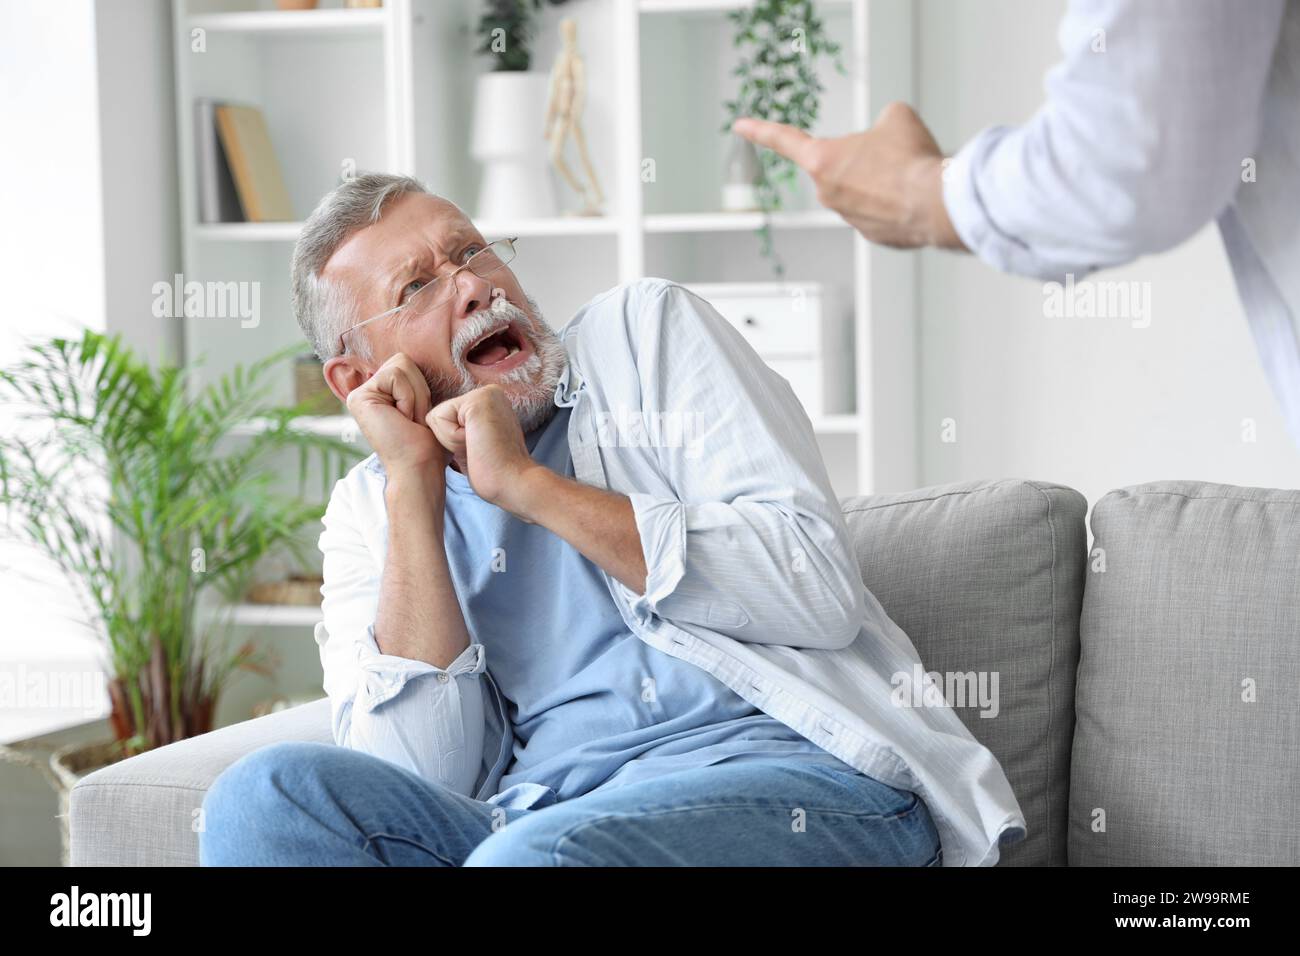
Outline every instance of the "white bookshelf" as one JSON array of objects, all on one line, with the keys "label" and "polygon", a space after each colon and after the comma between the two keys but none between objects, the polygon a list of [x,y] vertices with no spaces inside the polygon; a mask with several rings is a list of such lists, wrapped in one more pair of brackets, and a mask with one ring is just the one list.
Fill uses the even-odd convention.
[{"label": "white bookshelf", "polygon": [[[475,77],[488,63],[474,53],[481,0],[387,0],[382,9],[350,10],[331,0],[323,10],[282,12],[268,0],[173,0],[185,278],[259,281],[263,316],[255,329],[209,319],[185,319],[186,356],[206,355],[204,368],[218,372],[302,339],[288,309],[288,265],[293,242],[316,200],[335,184],[346,160],[359,169],[411,173],[474,216],[479,174],[468,150]],[[588,73],[585,131],[606,200],[605,216],[496,221],[474,218],[486,236],[521,236],[514,272],[558,328],[586,301],[615,284],[651,274],[693,283],[773,281],[771,267],[758,255],[760,214],[719,212],[719,193],[727,142],[720,134],[724,100],[734,92],[728,13],[746,0],[572,0],[559,8],[544,5],[531,69],[549,70],[559,43],[555,27],[561,17],[574,17]],[[916,454],[914,431],[916,335],[912,317],[914,259],[870,246],[837,215],[816,205],[806,176],[799,194],[770,219],[774,240],[790,281],[821,281],[845,307],[842,320],[852,325],[856,389],[854,410],[814,421],[834,486],[841,496],[915,484]],[[200,95],[251,103],[264,110],[297,218],[289,223],[198,223],[191,103]],[[820,0],[818,13],[842,48],[847,78],[825,64],[819,135],[841,135],[865,128],[886,101],[911,97],[911,10],[906,0]],[[305,424],[328,433],[343,433],[346,416],[327,416]],[[190,52],[194,30],[205,30],[206,53]],[[643,159],[655,160],[656,180],[642,182]],[[556,176],[556,197],[577,204]]]}]

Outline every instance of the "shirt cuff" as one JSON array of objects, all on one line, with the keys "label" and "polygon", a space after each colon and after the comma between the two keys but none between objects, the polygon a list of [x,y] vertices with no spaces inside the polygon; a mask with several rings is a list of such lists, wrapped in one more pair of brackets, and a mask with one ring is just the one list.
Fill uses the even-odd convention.
[{"label": "shirt cuff", "polygon": [[983,262],[1003,272],[1046,279],[1061,278],[1063,274],[1059,264],[1042,259],[1023,241],[1003,231],[994,220],[981,187],[981,174],[990,163],[990,154],[1013,127],[993,126],[983,130],[962,147],[948,162],[942,176],[944,205],[953,227],[965,246]]},{"label": "shirt cuff", "polygon": [[633,493],[629,495],[647,569],[646,587],[644,595],[637,596],[630,607],[638,619],[643,621],[655,611],[658,604],[674,591],[685,572],[686,548],[686,522],[684,505],[675,499],[661,498],[642,493]]},{"label": "shirt cuff", "polygon": [[382,653],[378,648],[372,625],[367,626],[364,636],[357,644],[358,665],[361,673],[356,699],[356,707],[368,712],[398,694],[408,681],[423,675],[437,675],[437,680],[445,683],[458,676],[481,674],[486,667],[485,650],[481,643],[472,642],[444,669],[425,662]]}]

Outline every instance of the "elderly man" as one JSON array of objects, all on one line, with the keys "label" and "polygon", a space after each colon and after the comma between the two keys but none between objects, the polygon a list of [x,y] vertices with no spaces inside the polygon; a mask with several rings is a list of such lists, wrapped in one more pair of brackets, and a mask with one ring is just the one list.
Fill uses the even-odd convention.
[{"label": "elderly man", "polygon": [[512,273],[513,239],[486,240],[459,208],[406,177],[369,174],[338,186],[306,222],[292,262],[295,315],[374,452],[335,486],[324,520],[324,618],[317,631],[336,745],[286,741],[246,755],[221,774],[205,798],[204,865],[992,865],[1001,845],[1024,836],[1024,817],[996,758],[973,738],[933,685],[898,692],[921,667],[912,644],[864,587],[808,420],[790,388],[705,301],[667,280],[647,279],[615,287],[588,302],[557,335]]}]

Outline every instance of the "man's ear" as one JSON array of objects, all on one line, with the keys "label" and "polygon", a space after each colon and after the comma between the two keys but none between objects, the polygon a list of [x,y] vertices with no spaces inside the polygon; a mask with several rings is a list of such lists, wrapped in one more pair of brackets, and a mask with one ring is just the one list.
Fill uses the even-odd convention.
[{"label": "man's ear", "polygon": [[334,395],[346,404],[348,395],[370,378],[371,370],[353,354],[330,357],[323,365],[323,375],[327,384]]}]

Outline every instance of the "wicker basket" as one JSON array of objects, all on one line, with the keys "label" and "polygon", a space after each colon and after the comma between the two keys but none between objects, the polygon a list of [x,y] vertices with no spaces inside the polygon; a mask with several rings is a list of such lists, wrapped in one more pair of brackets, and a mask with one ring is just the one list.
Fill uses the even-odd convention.
[{"label": "wicker basket", "polygon": [[17,764],[28,766],[42,774],[58,795],[61,844],[61,865],[70,867],[70,798],[72,790],[80,780],[94,771],[123,759],[125,755],[120,742],[112,739],[85,744],[74,744],[55,749],[45,761],[41,759],[22,744],[0,745],[0,759]]},{"label": "wicker basket", "polygon": [[324,579],[318,576],[294,575],[285,580],[255,584],[248,591],[246,599],[249,603],[260,604],[306,606],[319,606],[323,600],[320,589]]}]

